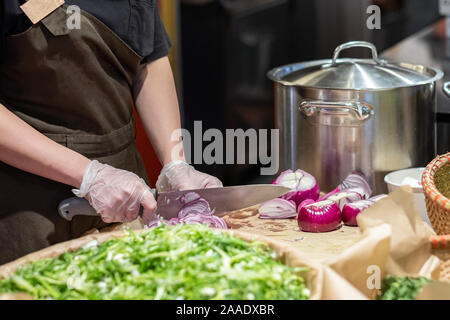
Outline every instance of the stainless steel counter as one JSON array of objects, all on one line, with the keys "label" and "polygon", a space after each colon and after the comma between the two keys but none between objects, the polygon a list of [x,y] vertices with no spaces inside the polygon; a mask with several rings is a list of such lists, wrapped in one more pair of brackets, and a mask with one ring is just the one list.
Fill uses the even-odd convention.
[{"label": "stainless steel counter", "polygon": [[437,83],[437,123],[438,139],[437,144],[438,148],[437,152],[441,154],[450,151],[450,99],[442,92],[442,86],[444,82],[450,81],[450,39],[447,39],[444,34],[444,20],[441,20],[436,23],[424,29],[382,52],[381,56],[389,61],[414,63],[437,68],[444,72],[444,77]]}]

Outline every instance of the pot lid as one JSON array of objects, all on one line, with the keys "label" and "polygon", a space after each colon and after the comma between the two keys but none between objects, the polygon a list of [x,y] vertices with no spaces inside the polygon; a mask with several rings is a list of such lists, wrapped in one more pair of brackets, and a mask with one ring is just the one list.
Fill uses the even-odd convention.
[{"label": "pot lid", "polygon": [[[392,64],[378,58],[377,52],[375,46],[370,43],[362,41],[353,41],[341,45],[337,47],[331,60],[320,60],[309,62],[294,64],[274,69],[268,74],[271,79],[282,84],[292,86],[300,86],[333,89],[389,89],[401,87],[408,87],[432,82],[441,78],[443,74],[440,70],[425,67],[420,65],[416,65],[405,63]],[[338,59],[339,53],[343,50],[352,47],[365,47],[371,49],[372,53],[372,59]]]}]

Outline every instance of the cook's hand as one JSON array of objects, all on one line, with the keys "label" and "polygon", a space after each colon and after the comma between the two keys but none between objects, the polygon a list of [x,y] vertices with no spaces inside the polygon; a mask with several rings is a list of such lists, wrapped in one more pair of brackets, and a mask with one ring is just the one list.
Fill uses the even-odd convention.
[{"label": "cook's hand", "polygon": [[169,163],[164,166],[158,178],[156,185],[158,192],[165,192],[179,190],[199,189],[208,188],[223,187],[221,181],[215,177],[195,170],[192,166],[183,161],[178,160]]},{"label": "cook's hand", "polygon": [[135,174],[131,172],[119,169],[113,167],[94,160],[89,165],[84,175],[80,189],[72,191],[79,197],[85,197],[91,205],[101,216],[103,220],[108,223],[117,222],[131,222],[138,218],[140,207],[143,207],[142,220],[146,223],[153,219],[153,216],[156,209],[156,202],[149,188],[144,181]]}]

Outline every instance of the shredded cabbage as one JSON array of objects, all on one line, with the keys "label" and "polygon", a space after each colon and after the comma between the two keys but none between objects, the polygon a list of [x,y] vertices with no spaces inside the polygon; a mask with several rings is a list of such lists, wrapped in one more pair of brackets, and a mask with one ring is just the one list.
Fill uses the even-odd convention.
[{"label": "shredded cabbage", "polygon": [[301,274],[309,270],[305,268],[291,268],[274,259],[274,253],[264,244],[256,242],[250,243],[233,236],[214,230],[202,225],[182,225],[174,226],[162,225],[146,233],[136,234],[131,231],[123,238],[109,240],[99,245],[89,245],[75,252],[66,253],[55,259],[44,259],[19,268],[13,276],[7,279],[0,279],[0,293],[25,292],[38,299],[171,299],[236,299],[308,299],[310,293]]}]

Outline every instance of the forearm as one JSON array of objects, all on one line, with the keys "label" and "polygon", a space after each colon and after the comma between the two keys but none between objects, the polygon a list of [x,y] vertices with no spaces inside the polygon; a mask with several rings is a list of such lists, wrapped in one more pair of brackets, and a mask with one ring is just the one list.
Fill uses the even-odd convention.
[{"label": "forearm", "polygon": [[86,168],[90,161],[89,159],[73,151],[58,144],[37,131],[0,104],[0,161],[4,162],[19,169],[78,188],[79,188]]},{"label": "forearm", "polygon": [[163,165],[175,160],[184,160],[184,154],[172,154],[172,150],[180,143],[181,139],[176,141],[171,140],[173,132],[181,127],[178,101],[172,72],[168,58],[166,57],[157,60],[143,67],[135,83],[135,100],[138,113],[143,123],[147,135],[151,141],[157,155]]}]

